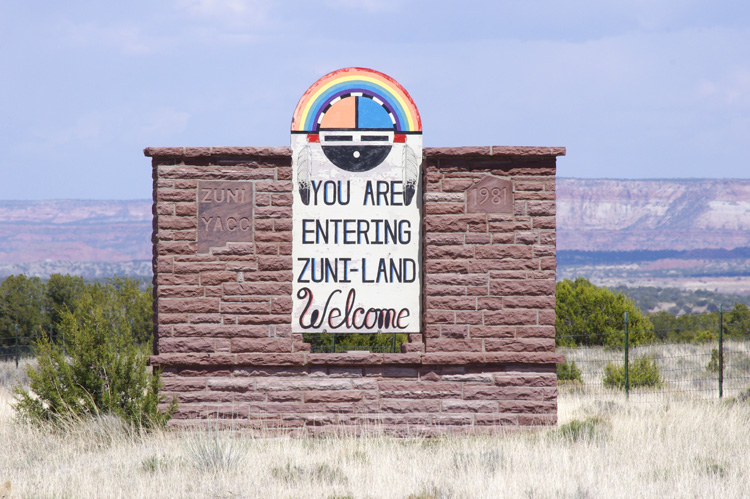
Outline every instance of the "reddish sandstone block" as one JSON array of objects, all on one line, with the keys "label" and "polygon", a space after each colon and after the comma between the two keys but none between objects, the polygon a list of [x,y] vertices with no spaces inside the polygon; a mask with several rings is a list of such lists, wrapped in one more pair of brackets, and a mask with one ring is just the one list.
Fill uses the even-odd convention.
[{"label": "reddish sandstone block", "polygon": [[[237,282],[237,272],[202,272],[200,275],[200,281],[202,285],[207,286],[212,286],[219,285],[224,283],[233,282]],[[196,278],[199,276],[195,276]]]},{"label": "reddish sandstone block", "polygon": [[254,239],[256,242],[292,242],[292,233],[287,231],[275,232],[277,231],[262,231],[256,230],[254,234]]},{"label": "reddish sandstone block", "polygon": [[336,390],[332,391],[308,391],[304,392],[304,403],[319,403],[358,402],[363,400],[363,394],[361,391],[353,390]]},{"label": "reddish sandstone block", "polygon": [[278,271],[264,272],[259,271],[257,272],[249,272],[244,275],[244,280],[250,282],[276,282],[287,283],[292,282],[293,276],[291,271]]},{"label": "reddish sandstone block", "polygon": [[555,326],[519,326],[517,329],[517,336],[520,338],[530,338],[534,337],[543,338],[555,338]]},{"label": "reddish sandstone block", "polygon": [[426,352],[482,352],[482,343],[480,340],[462,339],[434,339],[436,340],[431,340],[426,343]]},{"label": "reddish sandstone block", "polygon": [[527,204],[528,214],[532,216],[554,216],[556,210],[554,201],[528,201]]},{"label": "reddish sandstone block", "polygon": [[555,342],[554,338],[515,338],[513,339],[486,339],[484,342],[485,350],[489,352],[501,351],[514,352],[553,352],[555,348]]},{"label": "reddish sandstone block", "polygon": [[172,324],[179,324],[188,322],[189,314],[174,314],[162,313],[164,314],[159,314],[158,319],[159,324],[165,325]]},{"label": "reddish sandstone block", "polygon": [[503,309],[503,298],[491,297],[481,297],[477,299],[477,310],[498,310]]},{"label": "reddish sandstone block", "polygon": [[556,227],[556,222],[555,217],[547,217],[537,216],[533,218],[533,227],[536,229],[549,229],[554,230]]},{"label": "reddish sandstone block", "polygon": [[198,211],[197,208],[197,203],[175,203],[175,215],[180,216],[184,216],[193,217],[197,216]]},{"label": "reddish sandstone block", "polygon": [[424,272],[427,274],[450,273],[467,273],[469,265],[467,261],[442,260],[444,261],[426,260],[423,265]]},{"label": "reddish sandstone block", "polygon": [[279,243],[257,243],[256,248],[257,254],[262,255],[278,255],[279,251]]},{"label": "reddish sandstone block", "polygon": [[425,214],[435,215],[450,214],[465,214],[465,203],[453,203],[443,202],[441,203],[430,203],[425,206],[423,212]]},{"label": "reddish sandstone block", "polygon": [[470,336],[473,338],[513,338],[516,333],[516,328],[511,326],[494,326],[472,325],[470,327]]},{"label": "reddish sandstone block", "polygon": [[515,243],[522,245],[531,245],[538,244],[539,240],[539,232],[515,232]]},{"label": "reddish sandstone block", "polygon": [[213,340],[208,338],[161,338],[159,341],[159,350],[160,354],[173,353],[202,352],[209,353],[213,351]]},{"label": "reddish sandstone block", "polygon": [[474,247],[462,245],[460,246],[435,246],[427,247],[425,251],[426,258],[433,259],[470,259],[474,257]]},{"label": "reddish sandstone block", "polygon": [[221,391],[240,391],[242,392],[251,390],[255,382],[250,378],[209,378],[207,385],[210,390]]},{"label": "reddish sandstone block", "polygon": [[177,299],[179,298],[167,299],[162,298],[158,302],[158,313],[206,313],[219,312],[219,300],[213,298]]},{"label": "reddish sandstone block", "polygon": [[436,297],[432,297],[428,295],[425,300],[427,309],[465,310],[476,310],[476,298],[470,297],[446,297],[442,296]]},{"label": "reddish sandstone block", "polygon": [[468,337],[469,325],[440,325],[439,328],[439,333],[440,337],[445,338],[450,338],[463,339]]},{"label": "reddish sandstone block", "polygon": [[263,256],[258,258],[258,266],[259,270],[265,271],[284,270],[292,270],[292,261],[291,257],[279,257]]},{"label": "reddish sandstone block", "polygon": [[502,426],[516,426],[519,424],[518,420],[519,416],[513,414],[491,413],[479,413],[474,416],[475,424],[478,426],[493,426],[497,425]]},{"label": "reddish sandstone block", "polygon": [[537,325],[537,310],[513,309],[505,309],[507,310],[491,311],[484,312],[484,324],[489,325],[501,325],[505,326],[514,325]]},{"label": "reddish sandstone block", "polygon": [[499,386],[516,386],[539,387],[555,387],[557,383],[557,378],[555,373],[519,373],[500,373],[494,375],[494,383]]},{"label": "reddish sandstone block", "polygon": [[152,206],[152,213],[155,215],[168,215],[166,216],[174,215],[175,211],[175,203],[167,202],[162,202],[160,203],[154,203]]},{"label": "reddish sandstone block", "polygon": [[423,218],[425,232],[465,232],[467,229],[467,222],[464,216],[450,215],[425,215]]},{"label": "reddish sandstone block", "polygon": [[292,312],[292,302],[291,297],[276,297],[272,298],[271,309],[271,313],[278,314],[287,314]]},{"label": "reddish sandstone block", "polygon": [[260,354],[254,353],[240,353],[236,355],[236,360],[238,365],[251,365],[290,366],[300,366],[305,364],[305,353],[264,353]]},{"label": "reddish sandstone block", "polygon": [[387,413],[415,413],[436,412],[440,411],[440,400],[419,400],[397,399],[381,399],[379,406],[379,411]]},{"label": "reddish sandstone block", "polygon": [[195,202],[196,200],[197,194],[195,190],[186,190],[168,189],[157,189],[156,196],[157,201],[188,202]]},{"label": "reddish sandstone block", "polygon": [[468,286],[466,289],[466,294],[470,296],[485,296],[489,294],[489,285],[484,285],[482,286]]},{"label": "reddish sandstone block", "polygon": [[464,236],[464,244],[484,245],[492,243],[492,234],[475,233],[471,233]]},{"label": "reddish sandstone block", "polygon": [[258,325],[269,324],[267,325],[278,324],[287,324],[291,322],[290,314],[254,314],[252,315],[239,315],[237,318],[239,324]]},{"label": "reddish sandstone block", "polygon": [[509,245],[505,246],[499,245],[493,245],[489,246],[479,246],[475,248],[476,259],[528,259],[532,258],[532,248],[527,246]]},{"label": "reddish sandstone block", "polygon": [[190,378],[176,377],[172,378],[168,377],[162,377],[163,389],[165,391],[185,392],[186,391],[198,391],[206,389],[207,385],[207,378]]},{"label": "reddish sandstone block", "polygon": [[262,353],[271,352],[275,353],[290,352],[292,351],[292,344],[294,342],[290,339],[275,339],[271,338],[263,339],[237,338],[233,338],[231,341],[231,351],[235,353],[254,352]]},{"label": "reddish sandstone block", "polygon": [[471,274],[447,273],[445,274],[427,274],[425,277],[425,283],[431,285],[469,286],[480,286],[488,284],[489,280],[486,274]]},{"label": "reddish sandstone block", "polygon": [[270,304],[267,302],[237,303],[229,303],[223,302],[221,305],[221,314],[247,314],[266,313],[270,312]]},{"label": "reddish sandstone block", "polygon": [[484,354],[480,353],[470,353],[460,352],[444,353],[426,353],[422,356],[424,365],[454,365],[477,364],[484,362]]},{"label": "reddish sandstone block", "polygon": [[197,219],[193,217],[173,216],[160,216],[158,219],[158,226],[159,230],[176,230],[197,229]]},{"label": "reddish sandstone block", "polygon": [[196,242],[189,242],[181,241],[177,242],[173,241],[158,241],[156,244],[156,253],[161,256],[174,255],[186,255],[195,254],[197,250]]},{"label": "reddish sandstone block", "polygon": [[556,233],[554,232],[544,232],[540,234],[540,244],[554,246],[556,243]]},{"label": "reddish sandstone block", "polygon": [[464,244],[464,235],[458,234],[436,234],[428,233],[423,235],[424,239],[425,246],[440,246],[451,245],[455,246]]},{"label": "reddish sandstone block", "polygon": [[535,258],[546,257],[550,257],[555,258],[555,250],[554,246],[535,246],[533,256]]},{"label": "reddish sandstone block", "polygon": [[175,335],[180,336],[195,336],[225,338],[256,338],[269,336],[269,325],[257,326],[245,325],[211,324],[191,324],[189,325],[175,326]]},{"label": "reddish sandstone block", "polygon": [[554,296],[507,296],[503,301],[505,308],[554,308],[556,303]]},{"label": "reddish sandstone block", "polygon": [[506,296],[542,296],[546,295],[550,296],[554,296],[555,290],[555,281],[492,281],[490,284],[490,291],[493,295]]},{"label": "reddish sandstone block", "polygon": [[401,398],[412,399],[430,399],[461,398],[462,390],[462,383],[420,381],[380,381],[378,384],[380,396],[387,399]]},{"label": "reddish sandstone block", "polygon": [[477,324],[483,324],[484,319],[483,316],[484,311],[456,311],[456,324],[466,324],[470,325]]},{"label": "reddish sandstone block", "polygon": [[468,413],[494,413],[499,412],[500,405],[497,401],[481,400],[442,400],[441,404],[443,412]]},{"label": "reddish sandstone block", "polygon": [[423,293],[428,296],[453,296],[466,295],[467,288],[463,286],[450,286],[428,285],[423,285]]},{"label": "reddish sandstone block", "polygon": [[282,391],[276,392],[272,391],[267,393],[267,400],[270,402],[294,402],[301,403],[303,400],[303,392],[297,391]]},{"label": "reddish sandstone block", "polygon": [[500,411],[504,413],[529,414],[549,413],[556,412],[557,405],[556,401],[538,401],[506,400],[499,401]]},{"label": "reddish sandstone block", "polygon": [[227,266],[225,263],[219,262],[175,262],[173,266],[175,274],[189,274],[194,275],[206,271],[224,271]]},{"label": "reddish sandstone block", "polygon": [[204,294],[204,288],[199,286],[168,286],[164,285],[157,287],[156,294],[158,298],[183,298],[202,297]]},{"label": "reddish sandstone block", "polygon": [[291,282],[246,282],[242,283],[227,283],[223,285],[224,295],[278,295],[287,296],[291,295],[292,290],[292,286]]},{"label": "reddish sandstone block", "polygon": [[556,314],[554,309],[549,310],[538,310],[538,324],[548,326],[555,326]]},{"label": "reddish sandstone block", "polygon": [[555,200],[555,193],[545,192],[520,192],[515,195],[515,200]]}]

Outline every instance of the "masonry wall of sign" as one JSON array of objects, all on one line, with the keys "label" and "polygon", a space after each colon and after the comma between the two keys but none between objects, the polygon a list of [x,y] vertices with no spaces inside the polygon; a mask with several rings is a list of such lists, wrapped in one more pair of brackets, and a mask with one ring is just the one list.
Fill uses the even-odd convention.
[{"label": "masonry wall of sign", "polygon": [[[232,418],[250,425],[325,431],[375,423],[394,433],[490,432],[509,425],[543,425],[556,423],[556,363],[561,360],[554,347],[555,219],[555,162],[565,148],[495,147],[422,148],[419,115],[407,92],[391,78],[373,71],[353,68],[321,77],[300,100],[292,126],[292,148],[148,148],[154,180],[154,271],[155,327],[153,364],[163,367],[164,393],[181,402],[172,424],[191,424],[207,418]],[[301,333],[327,331],[409,333],[401,353],[312,353]]]}]

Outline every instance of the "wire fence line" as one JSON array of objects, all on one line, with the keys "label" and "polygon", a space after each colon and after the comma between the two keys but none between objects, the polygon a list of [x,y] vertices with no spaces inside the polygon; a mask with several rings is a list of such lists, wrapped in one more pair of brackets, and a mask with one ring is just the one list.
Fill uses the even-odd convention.
[{"label": "wire fence line", "polygon": [[[659,395],[678,394],[704,399],[750,395],[750,322],[724,326],[720,316],[718,321],[704,322],[692,331],[683,327],[658,330],[662,339],[670,333],[679,333],[686,337],[694,337],[692,341],[669,341],[661,339],[645,344],[633,345],[627,331],[579,334],[557,334],[557,352],[565,356],[566,364],[557,368],[561,389],[584,390],[589,393],[607,395],[619,390],[639,401],[657,400]],[[41,331],[35,335],[0,335],[0,361],[15,361],[16,367],[22,359],[36,357],[35,344],[40,334],[65,347],[65,337],[63,331]],[[375,346],[356,346],[337,341],[334,336],[332,344],[315,346],[313,352],[335,353],[360,349],[381,352],[400,352],[395,336],[387,344]],[[657,377],[643,378],[643,369],[655,371]],[[592,345],[592,338],[597,338],[606,345]]]},{"label": "wire fence line", "polygon": [[[559,334],[557,352],[566,356],[566,363],[557,369],[561,388],[584,390],[590,394],[612,395],[613,390],[622,390],[627,397],[634,396],[639,401],[658,400],[662,395],[677,394],[704,399],[743,396],[750,397],[750,337],[747,333],[750,323],[736,323],[726,327],[720,314],[715,322],[701,321],[694,330],[683,327],[658,330],[661,338],[668,337],[671,332],[693,340],[671,341],[661,339],[651,342],[634,345],[628,333],[626,315],[624,330],[602,334]],[[603,338],[605,345],[591,346],[591,337]]]}]

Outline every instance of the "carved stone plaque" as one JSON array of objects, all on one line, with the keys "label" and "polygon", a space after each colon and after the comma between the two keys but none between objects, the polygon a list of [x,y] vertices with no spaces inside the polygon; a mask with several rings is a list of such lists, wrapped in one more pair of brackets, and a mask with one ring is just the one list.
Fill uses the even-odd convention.
[{"label": "carved stone plaque", "polygon": [[482,180],[470,187],[467,191],[467,213],[514,213],[514,203],[512,181],[494,176],[486,176]]},{"label": "carved stone plaque", "polygon": [[253,183],[249,182],[223,181],[198,181],[198,218],[197,247],[198,253],[208,253],[211,247],[221,247],[230,242],[253,242]]}]

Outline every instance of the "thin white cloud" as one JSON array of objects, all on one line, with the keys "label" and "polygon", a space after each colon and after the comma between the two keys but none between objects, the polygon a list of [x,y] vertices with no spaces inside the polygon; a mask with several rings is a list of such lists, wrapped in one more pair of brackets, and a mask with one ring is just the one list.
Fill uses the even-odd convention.
[{"label": "thin white cloud", "polygon": [[161,139],[173,136],[183,132],[186,128],[190,117],[190,113],[176,110],[170,107],[163,107],[156,110],[146,117],[141,127],[141,131],[143,135],[156,139]]},{"label": "thin white cloud", "polygon": [[107,47],[114,48],[125,55],[145,55],[160,51],[171,44],[168,38],[162,37],[156,37],[146,34],[140,27],[128,25],[104,25],[96,23],[88,23],[78,24],[66,21],[61,28],[63,40],[74,45],[82,46]]},{"label": "thin white cloud", "polygon": [[262,0],[176,0],[174,4],[177,10],[186,14],[190,17],[203,20],[215,20],[231,26],[244,25],[258,25],[267,19],[270,9],[270,3]]},{"label": "thin white cloud", "polygon": [[333,8],[344,8],[356,10],[362,10],[369,13],[392,12],[396,11],[404,5],[405,1],[403,0],[328,0],[324,2],[326,6]]}]

